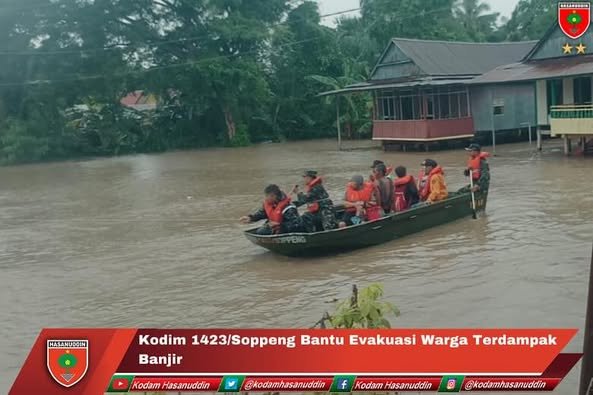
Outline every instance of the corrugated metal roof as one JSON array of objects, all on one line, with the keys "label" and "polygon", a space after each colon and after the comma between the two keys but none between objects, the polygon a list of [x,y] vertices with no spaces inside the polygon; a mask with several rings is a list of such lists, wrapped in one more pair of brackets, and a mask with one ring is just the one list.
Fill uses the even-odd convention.
[{"label": "corrugated metal roof", "polygon": [[395,38],[391,40],[421,69],[429,75],[479,75],[487,72],[499,66],[520,61],[539,41],[493,43],[480,43],[454,42],[408,39]]},{"label": "corrugated metal roof", "polygon": [[552,78],[558,78],[570,76],[593,74],[593,56],[585,56],[581,57],[561,58],[522,63],[517,63],[501,66],[472,80],[469,84],[482,84],[499,83],[519,81],[529,81]]},{"label": "corrugated metal roof", "polygon": [[318,96],[325,96],[339,94],[374,90],[378,89],[399,88],[418,86],[436,86],[460,84],[466,84],[471,81],[471,77],[460,79],[459,78],[453,79],[435,79],[428,77],[419,79],[398,82],[384,83],[361,83],[348,86],[342,89],[324,92],[317,95]]}]

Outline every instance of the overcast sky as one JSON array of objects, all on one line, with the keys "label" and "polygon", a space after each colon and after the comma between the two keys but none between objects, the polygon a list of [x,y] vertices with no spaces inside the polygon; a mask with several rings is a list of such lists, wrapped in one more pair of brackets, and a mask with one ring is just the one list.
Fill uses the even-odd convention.
[{"label": "overcast sky", "polygon": [[[359,7],[359,0],[318,0],[321,15],[357,8]],[[511,14],[519,0],[486,0],[490,5],[494,12],[499,12],[503,16],[510,17]],[[327,17],[329,18],[324,18],[323,23],[333,27],[336,17]]]}]

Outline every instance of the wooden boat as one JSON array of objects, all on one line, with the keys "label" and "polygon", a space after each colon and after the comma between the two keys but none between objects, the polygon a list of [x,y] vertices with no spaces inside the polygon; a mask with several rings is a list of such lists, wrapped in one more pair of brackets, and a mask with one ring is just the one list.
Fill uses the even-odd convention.
[{"label": "wooden boat", "polygon": [[[334,230],[311,233],[295,233],[265,236],[256,234],[257,227],[244,232],[245,236],[252,242],[275,253],[286,256],[319,256],[354,250],[380,244],[419,232],[437,226],[468,217],[472,218],[473,210],[471,193],[451,193],[448,199],[434,204],[418,207],[399,213],[392,214],[377,220]],[[476,212],[482,212],[486,209],[487,194],[475,193],[476,207]],[[343,212],[343,207],[337,207],[336,211],[338,218]]]}]

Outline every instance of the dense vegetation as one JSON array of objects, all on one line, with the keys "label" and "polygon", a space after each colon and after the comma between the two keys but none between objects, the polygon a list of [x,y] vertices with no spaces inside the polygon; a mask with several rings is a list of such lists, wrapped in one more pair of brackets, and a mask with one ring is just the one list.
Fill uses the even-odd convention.
[{"label": "dense vegetation", "polygon": [[[360,0],[360,14],[340,14],[336,28],[326,27],[314,1],[292,0],[3,0],[0,8],[0,162],[8,163],[101,155],[109,155],[222,145],[242,145],[267,140],[319,138],[335,135],[335,102],[315,96],[321,91],[341,87],[366,78],[377,58],[391,37],[483,41],[538,39],[553,22],[556,14],[556,0],[521,0],[509,21],[502,21],[482,2],[475,0]],[[370,132],[370,101],[368,95],[342,97],[341,123],[347,137],[362,137]],[[159,97],[157,111],[136,111],[120,105],[120,99],[136,89]]]}]

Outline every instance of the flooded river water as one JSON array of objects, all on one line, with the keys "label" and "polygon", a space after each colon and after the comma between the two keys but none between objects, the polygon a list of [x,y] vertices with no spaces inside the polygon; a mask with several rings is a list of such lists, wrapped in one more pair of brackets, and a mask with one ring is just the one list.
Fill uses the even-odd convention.
[{"label": "flooded river water", "polygon": [[[372,161],[378,158],[395,165],[404,164],[416,175],[422,158],[433,157],[444,167],[451,190],[463,186],[464,150],[426,153],[385,153],[374,148],[337,152],[332,141],[264,145],[238,149],[222,149],[0,168],[0,393],[7,392],[41,327],[131,327],[308,327],[318,320],[324,311],[333,307],[325,301],[348,296],[351,286],[379,282],[385,285],[386,297],[400,308],[402,315],[391,323],[401,327],[577,327],[583,329],[593,228],[593,160],[563,157],[559,144],[547,141],[541,154],[527,144],[498,145],[496,158],[491,158],[492,181],[486,217],[463,220],[387,244],[334,257],[306,260],[276,256],[247,242],[237,219],[259,207],[263,186],[272,181],[287,189],[301,181],[300,172],[309,167],[320,171],[332,196],[339,202],[346,180],[354,174],[368,175]],[[575,369],[556,391],[560,394],[576,394],[579,369]],[[581,331],[566,351],[580,352],[583,338]]]}]

